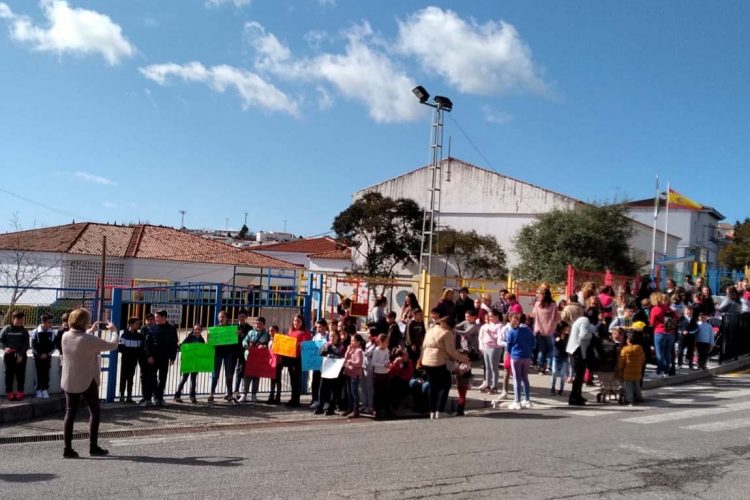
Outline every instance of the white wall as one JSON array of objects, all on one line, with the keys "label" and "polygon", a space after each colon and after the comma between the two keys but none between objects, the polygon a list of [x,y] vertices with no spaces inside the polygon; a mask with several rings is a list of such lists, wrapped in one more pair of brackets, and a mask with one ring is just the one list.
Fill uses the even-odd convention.
[{"label": "white wall", "polygon": [[[58,288],[62,286],[62,262],[59,254],[55,254],[43,252],[28,252],[24,254],[22,262],[37,264],[43,267],[52,266],[42,279],[35,283],[35,287],[45,287]],[[56,295],[54,291],[26,291],[17,304],[28,305],[47,304],[52,303],[55,299]],[[18,260],[14,252],[6,251],[0,251],[0,266],[14,270],[17,264]],[[11,301],[12,289],[0,288],[0,304],[7,304]],[[7,283],[0,283],[3,286],[14,285],[9,282]]]}]

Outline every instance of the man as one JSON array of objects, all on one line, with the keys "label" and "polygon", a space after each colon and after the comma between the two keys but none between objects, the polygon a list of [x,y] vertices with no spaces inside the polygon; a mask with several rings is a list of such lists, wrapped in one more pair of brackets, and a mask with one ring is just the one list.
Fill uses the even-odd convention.
[{"label": "man", "polygon": [[235,350],[236,362],[234,389],[234,399],[239,400],[239,389],[244,377],[246,359],[244,355],[244,348],[243,343],[251,329],[251,327],[247,322],[248,316],[248,312],[245,308],[241,308],[238,313],[238,343]]},{"label": "man", "polygon": [[154,403],[158,406],[165,406],[164,395],[169,367],[176,359],[178,347],[178,335],[175,327],[167,322],[167,310],[158,310],[155,315],[155,325],[149,328],[144,342],[150,391],[144,395],[145,402],[144,406],[150,406],[151,398],[155,399]]},{"label": "man", "polygon": [[491,308],[499,311],[504,317],[508,314],[509,304],[507,298],[509,291],[506,289],[501,289],[499,292],[499,300],[492,304]]},{"label": "man", "polygon": [[[21,311],[17,311],[12,314],[12,324],[5,327],[0,332],[0,347],[4,348],[4,356],[6,396],[9,401],[19,400],[24,400],[24,392],[25,376],[27,357],[27,352],[29,348],[29,335],[24,325],[25,314]],[[14,380],[16,381],[17,391],[13,392],[13,384]]]},{"label": "man", "polygon": [[52,315],[44,312],[41,316],[41,324],[33,331],[31,342],[34,357],[36,372],[36,398],[41,399],[49,399],[49,375],[51,364],[51,355],[55,348],[55,332],[52,327]]},{"label": "man", "polygon": [[403,336],[400,329],[400,325],[396,321],[397,316],[395,312],[391,311],[386,315],[386,320],[388,327],[387,333],[388,337],[388,347],[389,351],[401,346]]},{"label": "man", "polygon": [[[143,397],[138,401],[139,406],[151,406],[151,400],[146,401],[145,394],[153,394],[153,387],[151,384],[151,378],[148,376],[149,372],[149,366],[147,362],[144,350],[139,366],[140,368],[140,379],[142,388],[141,392]],[[149,330],[156,327],[155,315],[152,313],[147,313],[146,318],[146,324],[141,327],[141,335],[144,339],[144,343]]]},{"label": "man", "polygon": [[462,287],[459,291],[459,297],[456,301],[455,306],[455,318],[457,323],[464,321],[466,312],[471,311],[475,311],[474,303],[474,299],[469,296],[469,289],[466,287]]}]

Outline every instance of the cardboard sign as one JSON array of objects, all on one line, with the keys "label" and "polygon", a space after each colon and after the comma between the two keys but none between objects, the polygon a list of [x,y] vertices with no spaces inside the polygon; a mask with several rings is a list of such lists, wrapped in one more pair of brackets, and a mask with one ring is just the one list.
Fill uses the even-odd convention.
[{"label": "cardboard sign", "polygon": [[276,334],[273,339],[272,352],[278,355],[287,357],[296,358],[297,356],[297,343],[295,338],[282,334]]},{"label": "cardboard sign", "polygon": [[344,358],[335,358],[327,357],[323,359],[321,367],[321,377],[325,379],[334,379],[338,378],[343,368],[344,364]]},{"label": "cardboard sign", "polygon": [[276,373],[276,366],[277,360],[275,355],[267,348],[253,347],[248,350],[247,361],[245,367],[245,377],[253,377],[275,379]]},{"label": "cardboard sign", "polygon": [[209,344],[214,346],[227,345],[234,345],[238,343],[238,329],[237,325],[230,325],[226,326],[217,326],[209,327],[208,332],[208,340]]},{"label": "cardboard sign", "polygon": [[301,343],[301,369],[304,371],[320,371],[323,359],[320,354],[320,350],[325,344],[325,340],[319,340],[317,341],[308,341]]},{"label": "cardboard sign", "polygon": [[214,358],[214,346],[202,343],[193,343],[189,344],[183,344],[180,348],[180,374],[188,373],[213,372]]}]

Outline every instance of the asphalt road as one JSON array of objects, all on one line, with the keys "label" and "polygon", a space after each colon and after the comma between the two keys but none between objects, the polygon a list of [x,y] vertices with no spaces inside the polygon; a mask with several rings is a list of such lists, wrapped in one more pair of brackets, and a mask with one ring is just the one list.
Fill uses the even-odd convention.
[{"label": "asphalt road", "polygon": [[660,498],[748,499],[750,484],[750,374],[739,374],[647,393],[650,402],[646,406],[593,405],[583,408],[547,408],[542,398],[533,410],[481,410],[464,418],[350,423],[341,417],[315,421],[309,425],[220,433],[114,439],[101,442],[113,453],[109,458],[89,459],[85,441],[74,442],[83,458],[63,461],[61,442],[0,446],[0,486],[3,499],[55,497],[100,498],[317,498]]}]

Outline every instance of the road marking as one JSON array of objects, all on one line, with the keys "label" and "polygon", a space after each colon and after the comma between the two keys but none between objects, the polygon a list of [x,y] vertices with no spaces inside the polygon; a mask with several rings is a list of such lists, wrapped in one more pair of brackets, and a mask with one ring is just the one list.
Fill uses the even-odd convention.
[{"label": "road marking", "polygon": [[634,451],[642,454],[660,458],[670,459],[679,458],[679,456],[673,453],[669,452],[665,450],[660,450],[648,448],[641,446],[630,444],[620,444],[618,448],[630,451]]},{"label": "road marking", "polygon": [[697,401],[693,398],[680,397],[677,397],[673,398],[659,398],[659,401],[664,402],[671,404],[684,404],[693,403]]},{"label": "road marking", "polygon": [[720,422],[699,424],[682,427],[680,429],[691,430],[702,432],[718,432],[728,430],[733,430],[750,427],[750,419],[746,417],[744,418],[739,418]]},{"label": "road marking", "polygon": [[620,420],[623,422],[638,424],[653,424],[699,417],[707,415],[716,415],[731,412],[750,409],[750,402],[743,402],[734,404],[678,411],[669,412],[653,415],[629,418]]}]

